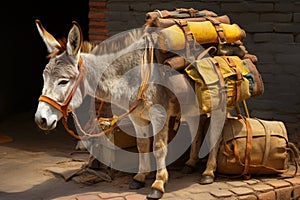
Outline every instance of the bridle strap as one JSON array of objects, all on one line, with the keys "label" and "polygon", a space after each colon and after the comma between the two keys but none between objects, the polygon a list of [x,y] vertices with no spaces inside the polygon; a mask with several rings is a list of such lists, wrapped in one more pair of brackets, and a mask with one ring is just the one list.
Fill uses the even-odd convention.
[{"label": "bridle strap", "polygon": [[38,100],[41,101],[45,102],[45,103],[49,104],[58,110],[63,113],[64,116],[64,111],[63,106],[64,108],[63,104],[60,104],[56,102],[56,101],[49,97],[45,95],[41,95]]},{"label": "bridle strap", "polygon": [[80,86],[83,97],[84,95],[84,81],[83,83],[84,69],[85,69],[83,65],[82,60],[83,59],[79,58],[78,65],[79,70],[79,74],[77,79],[72,89],[64,102],[65,103],[60,104],[56,101],[49,97],[45,95],[41,95],[39,98],[39,101],[41,101],[45,102],[49,104],[61,112],[64,118],[67,118],[68,114],[68,107],[73,97],[73,96],[77,89],[80,83],[81,87]]}]

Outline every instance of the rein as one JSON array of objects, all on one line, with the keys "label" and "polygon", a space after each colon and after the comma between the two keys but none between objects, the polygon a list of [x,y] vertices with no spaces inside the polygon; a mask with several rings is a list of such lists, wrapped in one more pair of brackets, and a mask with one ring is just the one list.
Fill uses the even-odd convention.
[{"label": "rein", "polygon": [[[148,40],[148,51],[146,48],[144,52],[143,51],[143,56],[141,66],[141,77],[142,81],[137,95],[137,102],[125,113],[121,115],[116,118],[115,117],[109,118],[100,118],[99,114],[103,105],[102,103],[100,106],[100,110],[99,108],[98,113],[99,121],[113,121],[112,125],[109,128],[102,131],[98,133],[90,134],[85,131],[84,131],[80,125],[78,118],[74,112],[72,112],[72,116],[74,119],[81,132],[85,135],[81,137],[77,135],[71,130],[67,127],[65,127],[71,135],[76,136],[76,138],[83,139],[93,138],[102,136],[106,134],[112,130],[117,126],[118,122],[125,118],[126,117],[131,113],[143,102],[145,102],[147,106],[146,91],[149,85],[149,80],[151,73],[151,68],[152,68],[154,52],[152,42]],[[145,110],[143,109],[140,114]],[[150,66],[147,65],[150,64]]]},{"label": "rein", "polygon": [[[116,127],[118,121],[122,120],[126,117],[132,112],[143,102],[147,102],[146,98],[146,94],[145,94],[149,84],[149,80],[151,73],[151,65],[149,68],[147,64],[153,65],[153,60],[154,52],[152,42],[148,41],[149,48],[144,50],[141,66],[141,77],[142,81],[138,92],[138,96],[137,101],[128,111],[117,118],[101,118],[105,121],[110,121],[114,120],[115,122],[111,127],[100,132],[95,134],[91,134],[84,131],[80,124],[77,116],[73,111],[68,109],[68,107],[79,85],[82,92],[84,95],[84,82],[83,80],[85,68],[84,68],[81,57],[79,58],[78,65],[79,71],[79,75],[71,91],[64,102],[61,104],[46,95],[41,95],[38,100],[45,102],[49,104],[61,112],[63,116],[62,121],[65,128],[70,135],[79,140],[82,140],[90,138],[103,136]],[[73,130],[69,128],[67,120],[70,112],[76,124],[84,135],[82,136],[77,135]]]}]

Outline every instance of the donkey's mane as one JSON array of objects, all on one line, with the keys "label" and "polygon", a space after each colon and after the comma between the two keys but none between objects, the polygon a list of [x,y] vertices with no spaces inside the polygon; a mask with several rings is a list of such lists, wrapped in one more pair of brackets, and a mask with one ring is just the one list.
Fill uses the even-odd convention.
[{"label": "donkey's mane", "polygon": [[144,34],[144,30],[139,28],[140,29],[133,29],[124,33],[114,35],[108,40],[106,40],[102,42],[93,49],[90,53],[94,54],[95,55],[101,55],[106,54],[115,53],[129,46],[140,39],[143,35]]}]

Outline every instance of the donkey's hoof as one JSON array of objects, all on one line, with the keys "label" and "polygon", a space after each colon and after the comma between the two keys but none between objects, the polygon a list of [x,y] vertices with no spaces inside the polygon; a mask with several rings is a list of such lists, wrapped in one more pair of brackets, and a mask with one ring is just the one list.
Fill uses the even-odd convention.
[{"label": "donkey's hoof", "polygon": [[162,198],[162,197],[164,193],[161,191],[157,189],[152,188],[151,191],[151,193],[147,195],[147,199],[149,200],[153,200]]},{"label": "donkey's hoof", "polygon": [[214,177],[213,177],[209,175],[202,175],[199,182],[201,184],[210,184],[214,182]]},{"label": "donkey's hoof", "polygon": [[133,179],[129,185],[129,188],[132,189],[139,189],[144,187],[145,186],[145,182],[141,182]]},{"label": "donkey's hoof", "polygon": [[188,165],[184,165],[184,166],[181,171],[183,174],[191,174],[195,172],[197,170],[193,167]]}]

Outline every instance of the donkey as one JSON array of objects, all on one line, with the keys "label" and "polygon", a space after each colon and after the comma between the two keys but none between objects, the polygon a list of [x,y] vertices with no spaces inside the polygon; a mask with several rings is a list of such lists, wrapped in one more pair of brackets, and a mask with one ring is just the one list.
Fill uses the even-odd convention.
[{"label": "donkey", "polygon": [[[148,153],[151,149],[149,137],[153,136],[152,149],[156,162],[156,178],[151,187],[151,192],[147,195],[147,199],[160,199],[165,191],[164,187],[168,180],[168,173],[166,165],[166,159],[168,147],[169,119],[174,116],[186,114],[185,118],[188,124],[191,133],[192,145],[191,157],[187,164],[193,167],[197,160],[201,142],[199,120],[200,115],[197,103],[193,103],[186,105],[179,105],[179,101],[174,101],[174,97],[163,84],[168,73],[162,73],[161,69],[147,63],[155,60],[155,56],[151,52],[151,41],[145,27],[131,30],[120,36],[118,40],[105,41],[96,45],[83,40],[82,31],[79,24],[74,21],[66,39],[55,39],[42,25],[40,21],[35,21],[39,33],[47,47],[49,60],[43,72],[44,84],[35,115],[35,121],[42,130],[51,130],[55,128],[59,120],[66,119],[69,113],[80,107],[87,94],[104,102],[111,102],[125,110],[129,110],[128,115],[134,126],[139,156],[139,163],[138,172],[129,185],[129,189],[137,189],[144,187],[146,177],[151,171],[151,160]],[[209,184],[212,180],[215,164],[208,161],[208,166]],[[186,106],[185,113],[179,108]],[[215,162],[215,155],[210,159]]]}]

